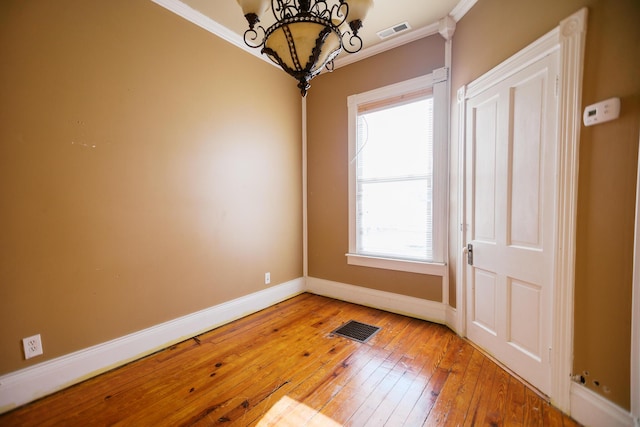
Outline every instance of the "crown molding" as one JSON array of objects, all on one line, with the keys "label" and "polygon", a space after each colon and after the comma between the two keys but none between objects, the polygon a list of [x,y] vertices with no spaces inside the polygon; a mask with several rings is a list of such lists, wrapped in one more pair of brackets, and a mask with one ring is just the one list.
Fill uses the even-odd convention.
[{"label": "crown molding", "polygon": [[478,0],[460,0],[460,1],[449,14],[453,19],[457,22],[476,4]]},{"label": "crown molding", "polygon": [[261,54],[259,50],[251,48],[245,44],[241,36],[230,30],[216,21],[187,5],[179,0],[150,0],[181,17],[247,52],[256,57],[261,59],[270,64],[277,66],[265,56]]},{"label": "crown molding", "polygon": [[355,54],[350,54],[344,57],[340,57],[334,61],[336,69],[359,61],[378,54],[412,42],[438,33],[439,29],[439,23],[437,22],[428,26],[393,37],[388,40],[367,48],[366,48]]}]

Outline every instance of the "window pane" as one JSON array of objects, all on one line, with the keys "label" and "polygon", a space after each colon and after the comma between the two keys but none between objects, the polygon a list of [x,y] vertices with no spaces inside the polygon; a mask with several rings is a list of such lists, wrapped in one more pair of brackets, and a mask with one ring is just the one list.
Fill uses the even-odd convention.
[{"label": "window pane", "polygon": [[358,203],[357,226],[359,232],[358,241],[358,253],[365,254],[424,260],[432,259],[431,228],[432,224],[431,205],[431,179],[424,179],[388,182],[360,183],[357,198]]},{"label": "window pane", "polygon": [[402,177],[431,174],[432,170],[432,149],[433,97],[406,104],[392,107],[381,110],[358,115],[358,179],[364,179],[398,177]]}]

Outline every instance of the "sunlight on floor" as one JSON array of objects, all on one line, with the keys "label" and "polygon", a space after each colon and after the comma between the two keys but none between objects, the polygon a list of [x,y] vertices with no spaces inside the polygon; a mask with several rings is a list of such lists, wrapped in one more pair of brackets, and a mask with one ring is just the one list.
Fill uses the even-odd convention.
[{"label": "sunlight on floor", "polygon": [[273,426],[297,427],[303,425],[329,427],[342,427],[342,425],[323,415],[312,408],[286,396],[284,396],[267,412],[257,425],[258,427]]}]

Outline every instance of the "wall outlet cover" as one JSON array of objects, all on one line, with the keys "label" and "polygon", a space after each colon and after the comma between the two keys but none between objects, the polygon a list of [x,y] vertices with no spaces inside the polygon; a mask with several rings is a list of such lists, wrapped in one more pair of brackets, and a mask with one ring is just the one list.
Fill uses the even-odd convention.
[{"label": "wall outlet cover", "polygon": [[40,334],[36,334],[38,335],[31,336],[23,339],[23,344],[25,359],[29,359],[36,356],[42,355],[43,353],[41,338]]}]

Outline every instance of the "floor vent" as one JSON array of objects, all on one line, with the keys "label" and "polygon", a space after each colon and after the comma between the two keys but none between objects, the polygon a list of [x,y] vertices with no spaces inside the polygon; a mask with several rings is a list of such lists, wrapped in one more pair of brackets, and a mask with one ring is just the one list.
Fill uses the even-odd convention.
[{"label": "floor vent", "polygon": [[392,27],[386,29],[378,32],[377,33],[380,39],[384,39],[405,31],[407,31],[411,29],[411,27],[408,22],[402,22],[404,23],[397,24]]},{"label": "floor vent", "polygon": [[382,328],[375,326],[366,324],[352,320],[337,329],[332,332],[333,334],[341,336],[363,343],[367,342],[371,338]]}]

